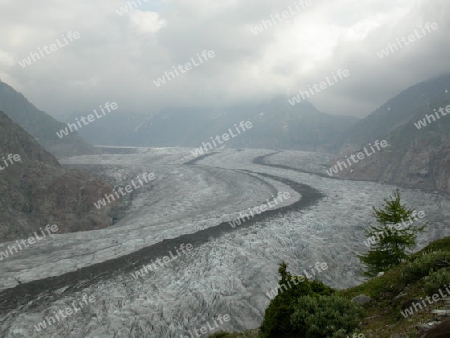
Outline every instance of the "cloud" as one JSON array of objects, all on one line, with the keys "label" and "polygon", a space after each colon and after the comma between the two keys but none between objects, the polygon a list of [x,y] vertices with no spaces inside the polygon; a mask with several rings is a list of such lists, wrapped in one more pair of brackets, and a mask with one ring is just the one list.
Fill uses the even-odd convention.
[{"label": "cloud", "polygon": [[166,21],[160,18],[159,14],[154,12],[145,12],[138,10],[130,13],[130,20],[137,26],[137,30],[144,34],[149,33],[155,33],[159,31],[168,24]]},{"label": "cloud", "polygon": [[[448,61],[450,50],[448,41],[450,4],[444,0],[421,1],[417,0],[312,0],[310,6],[256,35],[250,29],[293,6],[293,0],[250,0],[246,1],[186,0],[135,1],[136,5],[121,16],[116,10],[130,5],[125,0],[79,0],[72,2],[22,0],[18,1],[1,1],[0,6],[0,77],[21,91],[40,108],[56,115],[73,111],[90,110],[107,101],[116,101],[123,111],[149,111],[175,105],[196,106],[227,105],[249,100],[257,101],[280,95],[292,96],[339,69],[349,69],[352,75],[349,79],[314,96],[312,102],[320,109],[330,113],[363,116],[403,89],[415,83],[449,71]],[[439,22],[439,30],[384,59],[378,58],[376,52],[427,22]],[[179,64],[184,64],[204,50],[214,50],[215,58],[158,88],[152,81]],[[18,62],[40,48],[51,43],[69,31],[80,31],[81,38],[25,68],[20,67]]]},{"label": "cloud", "polygon": [[14,57],[6,52],[0,49],[0,65],[7,66],[5,67],[10,67],[14,65],[15,63]]}]

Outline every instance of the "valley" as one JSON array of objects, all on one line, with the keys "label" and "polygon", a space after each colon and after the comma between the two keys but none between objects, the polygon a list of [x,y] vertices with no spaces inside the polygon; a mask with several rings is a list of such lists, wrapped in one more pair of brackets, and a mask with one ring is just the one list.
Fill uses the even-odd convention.
[{"label": "valley", "polygon": [[[80,169],[115,184],[124,184],[143,172],[154,172],[155,179],[120,201],[123,212],[112,227],[86,232],[57,234],[44,243],[37,243],[4,261],[0,267],[1,337],[37,337],[34,327],[55,309],[61,309],[86,294],[95,296],[96,302],[58,324],[46,328],[46,334],[60,336],[71,333],[71,337],[126,336],[177,337],[225,313],[231,317],[220,328],[229,331],[241,331],[258,327],[269,301],[266,293],[276,286],[278,264],[284,259],[293,272],[300,274],[318,262],[327,264],[328,269],[319,274],[318,278],[333,287],[341,289],[361,283],[360,263],[354,254],[365,251],[365,228],[372,220],[372,206],[377,205],[394,190],[395,186],[363,181],[351,181],[327,177],[323,165],[332,157],[325,154],[291,151],[217,149],[201,157],[193,158],[190,148],[139,148],[132,154],[81,155],[61,160],[63,167]],[[419,249],[431,240],[450,234],[450,201],[447,195],[411,189],[400,189],[407,204],[426,213],[426,220],[433,224],[419,239]],[[264,204],[280,192],[289,192],[290,198],[233,228],[228,222],[254,207]],[[187,255],[181,255],[136,280],[131,274],[152,263],[188,243],[194,249]]]}]

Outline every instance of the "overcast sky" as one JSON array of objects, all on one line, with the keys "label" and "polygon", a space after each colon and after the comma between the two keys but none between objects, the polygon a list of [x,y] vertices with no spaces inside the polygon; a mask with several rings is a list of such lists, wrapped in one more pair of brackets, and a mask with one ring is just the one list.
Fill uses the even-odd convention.
[{"label": "overcast sky", "polygon": [[[450,0],[311,0],[311,5],[286,18],[256,35],[251,31],[262,21],[292,8],[296,12],[299,0],[140,0],[142,5],[122,15],[116,12],[128,2],[117,0],[0,0],[0,79],[20,91],[39,108],[55,116],[75,111],[90,111],[109,100],[117,102],[121,111],[150,111],[169,106],[222,106],[243,101],[256,101],[280,95],[290,97],[316,83],[340,69],[349,69],[350,76],[315,95],[310,101],[326,113],[365,116],[397,93],[413,84],[450,71]],[[159,87],[152,82],[179,64],[184,64],[204,50],[214,51],[215,57]],[[408,36],[428,22],[437,22],[438,29],[384,58],[378,57],[377,52],[404,36]],[[79,32],[80,38],[24,67],[18,63],[40,48],[50,45],[70,31]]]}]

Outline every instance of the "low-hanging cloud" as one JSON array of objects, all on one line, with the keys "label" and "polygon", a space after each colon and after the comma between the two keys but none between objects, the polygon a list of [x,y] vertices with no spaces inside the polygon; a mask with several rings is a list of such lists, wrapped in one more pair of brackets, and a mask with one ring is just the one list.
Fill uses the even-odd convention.
[{"label": "low-hanging cloud", "polygon": [[[349,69],[353,75],[348,80],[316,95],[310,100],[321,110],[334,114],[365,115],[391,97],[412,84],[449,71],[448,61],[450,50],[448,41],[450,4],[444,0],[433,0],[426,2],[419,0],[311,0],[312,5],[255,35],[251,29],[272,15],[281,13],[297,2],[290,0],[271,1],[168,0],[150,1],[140,0],[141,4],[124,15],[118,15],[116,10],[127,5],[128,1],[114,0],[80,0],[69,2],[23,0],[19,1],[3,0],[0,4],[0,78],[24,93],[38,107],[55,115],[76,111],[88,110],[98,102],[112,100],[121,104],[121,111],[151,111],[170,106],[198,106],[225,105],[282,95],[291,97],[310,84],[315,83],[337,69]],[[152,81],[161,74],[204,50],[214,50],[216,58],[157,89]],[[384,59],[379,58],[375,52],[428,22],[438,22],[439,30]],[[50,44],[68,31],[80,31],[81,39],[24,68],[18,63],[31,52]]]}]

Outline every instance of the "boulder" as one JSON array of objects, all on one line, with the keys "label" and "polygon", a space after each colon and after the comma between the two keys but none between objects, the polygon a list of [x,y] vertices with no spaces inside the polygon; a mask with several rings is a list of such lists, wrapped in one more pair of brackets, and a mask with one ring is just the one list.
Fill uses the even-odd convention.
[{"label": "boulder", "polygon": [[363,305],[371,301],[371,298],[365,295],[362,294],[357,296],[352,299],[352,302],[357,304],[359,305]]}]

